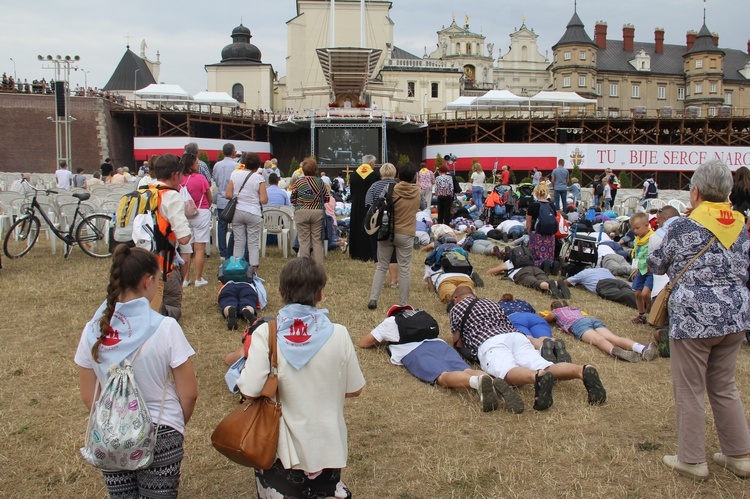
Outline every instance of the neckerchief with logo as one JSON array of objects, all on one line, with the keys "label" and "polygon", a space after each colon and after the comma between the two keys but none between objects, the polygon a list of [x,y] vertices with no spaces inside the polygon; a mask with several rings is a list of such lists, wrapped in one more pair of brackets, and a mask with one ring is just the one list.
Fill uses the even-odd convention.
[{"label": "neckerchief with logo", "polygon": [[362,179],[364,179],[368,176],[374,171],[372,167],[368,164],[366,163],[362,163],[356,170],[357,174],[359,174]]},{"label": "neckerchief with logo", "polygon": [[632,251],[632,256],[636,265],[636,267],[641,274],[646,274],[648,271],[647,259],[648,251],[647,245],[650,238],[654,233],[650,228],[644,236],[636,236],[634,243],[634,247]]},{"label": "neckerchief with logo", "polygon": [[[165,317],[152,310],[147,298],[143,297],[126,302],[117,302],[110,323],[110,331],[101,342],[99,348],[99,363],[94,365],[94,369],[101,379],[107,379],[110,366],[114,364],[119,364],[132,354],[152,336]],[[99,321],[106,307],[106,300],[96,312],[93,318],[89,323],[87,333],[93,339],[92,344],[101,336]]]},{"label": "neckerchief with logo", "polygon": [[720,242],[725,248],[729,248],[736,240],[745,224],[744,216],[739,212],[732,210],[730,202],[714,202],[702,201],[697,207],[692,210],[689,217],[710,231]]},{"label": "neckerchief with logo", "polygon": [[300,304],[289,304],[280,310],[277,319],[277,343],[286,361],[298,370],[305,366],[328,340],[333,333],[334,327],[327,316],[328,310]]}]

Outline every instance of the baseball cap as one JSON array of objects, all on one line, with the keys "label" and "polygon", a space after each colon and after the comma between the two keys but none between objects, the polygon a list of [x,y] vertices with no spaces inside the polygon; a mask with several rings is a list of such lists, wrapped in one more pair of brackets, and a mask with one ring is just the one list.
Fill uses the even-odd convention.
[{"label": "baseball cap", "polygon": [[387,313],[387,317],[390,317],[397,314],[402,311],[407,310],[411,311],[415,310],[411,306],[407,305],[403,306],[398,305],[394,305],[389,308],[389,309]]}]

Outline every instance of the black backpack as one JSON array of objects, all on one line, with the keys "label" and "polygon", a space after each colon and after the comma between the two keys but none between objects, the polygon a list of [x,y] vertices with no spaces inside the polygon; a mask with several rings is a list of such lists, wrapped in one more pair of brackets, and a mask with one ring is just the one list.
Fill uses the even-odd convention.
[{"label": "black backpack", "polygon": [[399,341],[392,343],[401,344],[424,341],[424,340],[437,338],[439,335],[439,327],[437,321],[429,314],[423,310],[418,309],[414,310],[405,310],[396,316],[395,320],[399,333]]},{"label": "black backpack", "polygon": [[513,265],[514,269],[517,269],[534,265],[534,261],[532,251],[526,246],[522,245],[513,248],[510,253],[510,260]]},{"label": "black backpack", "polygon": [[538,234],[545,235],[552,235],[556,234],[558,227],[555,210],[552,206],[550,202],[540,202],[539,205],[540,206],[535,229]]},{"label": "black backpack", "polygon": [[646,194],[645,192],[647,198],[652,197],[656,197],[658,193],[658,189],[656,184],[654,180],[650,180],[645,181],[648,183],[646,190]]},{"label": "black backpack", "polygon": [[604,187],[602,182],[597,182],[599,183],[596,183],[594,188],[595,192],[595,195],[600,196],[602,196],[604,192]]},{"label": "black backpack", "polygon": [[456,251],[446,251],[441,255],[440,264],[444,272],[449,273],[462,273],[471,276],[473,268],[466,257],[462,254]]},{"label": "black backpack", "polygon": [[369,235],[377,235],[377,241],[393,240],[394,230],[394,213],[393,190],[396,183],[392,183],[383,191],[381,195],[368,209],[364,222],[364,230]]}]

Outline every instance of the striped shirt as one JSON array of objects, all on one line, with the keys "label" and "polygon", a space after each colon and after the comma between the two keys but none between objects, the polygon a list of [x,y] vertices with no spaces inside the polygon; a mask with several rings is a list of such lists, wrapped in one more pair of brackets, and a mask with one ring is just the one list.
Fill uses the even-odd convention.
[{"label": "striped shirt", "polygon": [[380,198],[383,193],[391,184],[395,185],[397,182],[393,179],[381,179],[372,184],[369,188],[366,194],[365,199],[365,206],[370,206],[374,204],[376,200]]},{"label": "striped shirt", "polygon": [[[510,321],[499,304],[489,299],[468,297],[462,300],[451,309],[450,316],[451,331],[460,333],[464,346],[470,349],[472,355],[477,356],[480,345],[492,337],[503,334],[519,332]],[[470,304],[476,300],[476,304],[472,308],[462,331],[461,326],[466,311]]]},{"label": "striped shirt", "polygon": [[300,178],[295,182],[293,187],[291,201],[296,210],[305,209],[315,209],[322,210],[329,197],[324,183],[318,177],[306,176]]},{"label": "striped shirt", "polygon": [[583,315],[580,309],[569,307],[563,307],[552,310],[555,315],[557,325],[564,331],[570,334],[570,329],[574,323],[583,318]]}]

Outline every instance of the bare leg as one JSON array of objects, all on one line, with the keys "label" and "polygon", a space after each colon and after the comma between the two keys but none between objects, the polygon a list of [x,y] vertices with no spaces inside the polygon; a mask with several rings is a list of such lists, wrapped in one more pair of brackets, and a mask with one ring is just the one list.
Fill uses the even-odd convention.
[{"label": "bare leg", "polygon": [[195,280],[197,281],[203,278],[203,270],[205,262],[205,255],[206,243],[194,243],[194,252],[193,257],[195,264]]},{"label": "bare leg", "polygon": [[444,388],[470,388],[469,380],[473,376],[482,376],[488,374],[479,370],[467,369],[463,371],[458,371],[444,372],[438,377],[436,381],[438,385]]},{"label": "bare leg", "polygon": [[601,350],[604,354],[610,355],[614,346],[613,344],[595,330],[591,329],[588,330],[582,335],[581,340],[596,347]]},{"label": "bare leg", "polygon": [[243,348],[244,347],[240,347],[235,351],[230,353],[226,356],[224,362],[225,360],[226,365],[230,366],[232,365],[244,355]]},{"label": "bare leg", "polygon": [[577,379],[583,379],[583,366],[569,363],[557,363],[546,368],[545,371],[552,373],[556,379],[562,380]]},{"label": "bare leg", "polygon": [[651,292],[652,290],[648,287],[644,287],[643,290],[643,296],[644,312],[649,312],[651,308]]},{"label": "bare leg", "polygon": [[504,379],[508,384],[516,386],[521,386],[529,384],[534,384],[535,381],[536,371],[523,367],[514,367],[507,373]]},{"label": "bare leg", "polygon": [[548,337],[540,338],[536,338],[532,336],[528,335],[526,335],[527,339],[531,342],[535,349],[537,350],[541,349],[543,342],[544,339],[548,339]]},{"label": "bare leg", "polygon": [[545,282],[540,283],[539,288],[543,291],[549,291],[549,282],[545,281]]},{"label": "bare leg", "polygon": [[182,276],[183,282],[189,282],[189,276],[192,258],[192,254],[184,254],[186,255],[181,255],[184,261],[185,259],[185,264],[180,266],[180,272]]},{"label": "bare leg", "polygon": [[391,284],[392,286],[398,284],[399,282],[399,267],[398,263],[390,263],[389,265],[389,269]]},{"label": "bare leg", "polygon": [[619,347],[623,348],[627,350],[633,350],[633,346],[635,345],[635,341],[631,340],[627,338],[620,337],[616,335],[607,328],[597,328],[596,331],[598,333],[612,344]]}]

